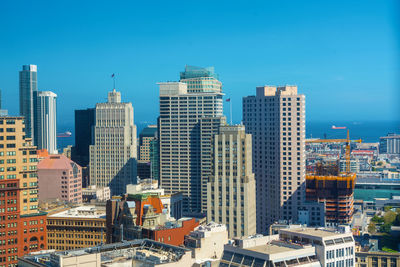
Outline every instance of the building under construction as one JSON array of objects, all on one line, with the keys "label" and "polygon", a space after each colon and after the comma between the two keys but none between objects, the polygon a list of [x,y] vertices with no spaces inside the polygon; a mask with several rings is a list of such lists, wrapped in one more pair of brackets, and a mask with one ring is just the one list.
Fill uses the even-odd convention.
[{"label": "building under construction", "polygon": [[353,196],[356,177],[356,174],[350,173],[340,173],[338,163],[323,165],[320,162],[316,167],[316,171],[312,173],[308,173],[306,176],[306,197],[308,201],[316,201],[325,203],[325,207],[326,225],[350,224],[353,218],[353,208],[354,196]]},{"label": "building under construction", "polygon": [[[317,163],[314,170],[306,174],[306,199],[309,201],[315,201],[325,203],[325,208],[326,224],[328,225],[351,224],[353,217],[354,191],[356,179],[356,174],[350,172],[350,145],[349,132],[347,132],[347,139],[327,139],[308,141],[315,143],[330,142],[334,143],[345,142],[346,146],[345,158],[346,160],[346,172],[340,172],[339,164],[339,160],[337,161],[326,163]],[[361,142],[361,140],[354,140],[357,142]]]}]

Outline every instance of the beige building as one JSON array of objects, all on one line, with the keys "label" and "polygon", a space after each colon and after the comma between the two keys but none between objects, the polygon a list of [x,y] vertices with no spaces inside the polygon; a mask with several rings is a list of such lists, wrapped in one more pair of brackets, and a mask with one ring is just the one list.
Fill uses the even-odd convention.
[{"label": "beige building", "polygon": [[105,210],[100,210],[94,206],[81,206],[74,208],[47,215],[47,237],[48,249],[63,250],[67,250],[90,247],[106,243],[106,215]]},{"label": "beige building", "polygon": [[212,136],[216,133],[223,118],[222,85],[215,73],[213,68],[202,68],[187,66],[180,76],[180,82],[172,82],[160,83],[160,115],[159,119],[160,151],[160,185],[169,194],[180,192],[184,193],[184,210],[193,213],[205,212],[207,205],[207,184],[211,166],[210,149]]},{"label": "beige building", "polygon": [[297,212],[305,198],[305,96],[297,93],[297,86],[284,86],[280,87],[270,86],[257,87],[257,96],[243,97],[243,122],[246,127],[246,132],[252,134],[253,142],[253,168],[256,180],[257,212],[257,233],[268,233],[268,226],[279,220],[297,221]]},{"label": "beige building", "polygon": [[225,224],[227,227],[230,238],[252,235],[256,233],[256,209],[255,182],[254,175],[252,171],[252,140],[251,135],[245,133],[245,127],[240,124],[235,126],[221,126],[219,134],[214,136],[212,157],[213,161],[212,173],[208,185],[208,193],[207,220]]},{"label": "beige building", "polygon": [[201,264],[207,261],[214,264],[221,259],[224,248],[224,245],[228,243],[228,233],[225,225],[221,224],[218,224],[214,222],[211,222],[206,225],[200,225],[193,231],[188,235],[185,236],[184,246],[192,250],[192,257],[196,263],[192,266],[202,266]]},{"label": "beige building", "polygon": [[114,89],[113,91],[108,93],[108,103],[96,103],[96,123],[94,129],[94,145],[90,145],[90,185],[95,185],[99,188],[109,186],[112,195],[117,195],[125,192],[126,184],[136,183],[136,161],[137,155],[136,132],[136,127],[134,123],[134,117],[132,103],[121,103],[121,94]]},{"label": "beige building", "polygon": [[377,252],[356,252],[356,262],[355,266],[358,267],[368,267],[372,266],[381,267],[396,267],[400,266],[400,253],[394,253],[379,251],[375,251]]}]

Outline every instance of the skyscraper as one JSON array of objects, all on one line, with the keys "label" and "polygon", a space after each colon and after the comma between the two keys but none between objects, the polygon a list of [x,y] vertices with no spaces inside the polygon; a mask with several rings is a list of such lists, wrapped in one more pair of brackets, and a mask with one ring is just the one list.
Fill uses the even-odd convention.
[{"label": "skyscraper", "polygon": [[136,127],[134,123],[134,116],[132,104],[121,102],[121,93],[114,90],[108,93],[108,103],[96,103],[96,113],[95,117],[96,121],[94,131],[94,145],[90,145],[90,184],[99,187],[109,186],[113,195],[121,194],[126,192],[126,185],[136,183],[136,164],[137,154]]},{"label": "skyscraper", "polygon": [[157,134],[157,125],[148,125],[147,127],[143,129],[139,135],[139,160],[143,162],[150,162],[150,142],[156,138]]},{"label": "skyscraper", "polygon": [[253,140],[253,169],[256,177],[257,233],[267,233],[268,226],[279,220],[297,220],[297,211],[305,197],[305,96],[297,93],[297,86],[285,86],[281,87],[266,86],[258,87],[256,96],[243,97],[243,121],[246,128],[246,132],[252,134]]},{"label": "skyscraper", "polygon": [[25,130],[26,137],[34,139],[34,101],[33,92],[37,91],[37,65],[23,65],[23,69],[19,73],[19,97],[20,115],[25,117],[25,122],[26,132]]},{"label": "skyscraper", "polygon": [[57,154],[57,125],[56,112],[57,114],[56,101],[57,95],[50,91],[35,91],[34,94],[34,142],[38,149],[47,149],[50,154]]},{"label": "skyscraper", "polygon": [[[206,195],[208,178],[211,168],[211,137],[217,133],[221,120],[223,120],[222,83],[218,80],[213,68],[202,68],[186,66],[185,71],[180,74],[181,82],[172,82],[160,83],[160,106],[159,129],[160,153],[160,185],[168,193],[182,192],[184,196],[184,211],[189,212],[205,212],[207,205],[207,199]],[[202,151],[202,147],[207,147],[209,152]]]},{"label": "skyscraper", "polygon": [[220,128],[219,134],[214,136],[212,143],[213,150],[212,155],[213,162],[211,176],[208,185],[208,193],[207,220],[219,223],[226,224],[230,238],[254,235],[256,232],[256,212],[255,179],[252,170],[252,141],[251,135],[245,133],[245,127],[241,125],[230,126],[226,125]]},{"label": "skyscraper", "polygon": [[96,111],[95,108],[90,108],[83,110],[75,110],[75,145],[72,150],[72,160],[81,166],[84,167],[88,166],[89,162],[89,146],[93,144],[93,134],[95,123],[95,115]]}]

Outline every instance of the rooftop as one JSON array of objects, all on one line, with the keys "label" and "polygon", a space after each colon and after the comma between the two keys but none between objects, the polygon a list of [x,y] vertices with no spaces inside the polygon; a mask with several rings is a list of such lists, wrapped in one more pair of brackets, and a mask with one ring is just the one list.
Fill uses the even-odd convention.
[{"label": "rooftop", "polygon": [[46,157],[38,163],[38,167],[37,165],[38,170],[42,169],[65,170],[63,169],[71,170],[76,163],[72,161],[64,155],[60,154],[61,155],[50,155]]},{"label": "rooftop", "polygon": [[69,209],[61,212],[50,215],[47,216],[50,218],[83,218],[88,219],[105,218],[106,214],[104,210],[100,210],[95,207],[95,206],[91,205],[89,206],[81,206],[74,208]]},{"label": "rooftop", "polygon": [[122,264],[125,262],[129,261],[133,263],[146,263],[150,266],[174,262],[178,263],[183,256],[191,251],[186,249],[146,239],[139,239],[132,241],[127,241],[94,247],[65,251],[60,251],[56,252],[52,251],[45,251],[24,256],[24,257],[19,260],[31,264],[35,264],[35,266],[42,266],[53,267],[58,266],[61,258],[65,259],[75,257],[100,254],[101,264],[106,266],[108,264]]}]

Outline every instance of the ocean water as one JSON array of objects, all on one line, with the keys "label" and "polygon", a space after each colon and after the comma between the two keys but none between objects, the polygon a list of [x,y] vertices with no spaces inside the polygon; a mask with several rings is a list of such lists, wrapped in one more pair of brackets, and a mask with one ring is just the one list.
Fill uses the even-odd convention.
[{"label": "ocean water", "polygon": [[[350,132],[350,139],[361,139],[365,142],[379,142],[379,137],[384,136],[388,133],[400,133],[400,121],[379,121],[357,122],[336,121],[338,122],[306,122],[306,137],[309,138],[330,138],[346,138],[347,130],[334,130],[330,128],[334,125],[339,127],[344,125]],[[67,131],[72,132],[72,136],[65,138],[57,138],[58,146],[60,150],[68,145],[74,145],[74,125],[62,125],[58,125],[58,132],[61,133]],[[139,134],[144,127],[151,123],[138,122],[137,125],[137,133]]]}]

